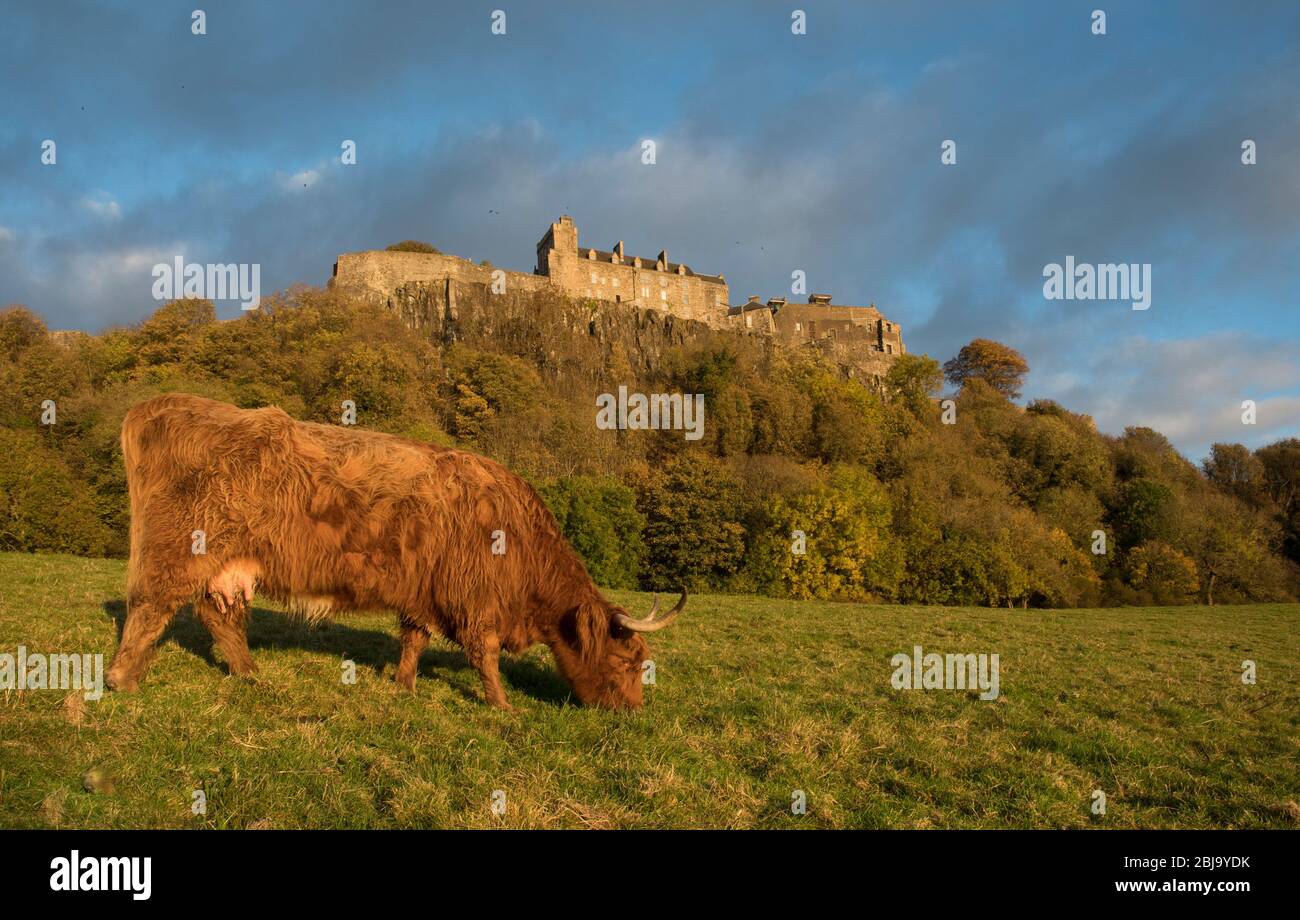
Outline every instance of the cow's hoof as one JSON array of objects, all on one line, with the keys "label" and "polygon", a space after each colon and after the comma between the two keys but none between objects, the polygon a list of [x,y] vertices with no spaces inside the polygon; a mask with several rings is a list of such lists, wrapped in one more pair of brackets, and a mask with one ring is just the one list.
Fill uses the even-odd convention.
[{"label": "cow's hoof", "polygon": [[132,678],[128,678],[120,672],[110,670],[105,676],[106,683],[110,689],[120,692],[131,692],[138,691],[139,687],[139,683],[138,679]]}]

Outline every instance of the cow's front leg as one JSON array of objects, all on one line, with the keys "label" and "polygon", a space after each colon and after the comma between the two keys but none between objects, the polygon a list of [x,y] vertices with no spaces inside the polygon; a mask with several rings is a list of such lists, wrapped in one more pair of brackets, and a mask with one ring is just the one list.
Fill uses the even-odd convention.
[{"label": "cow's front leg", "polygon": [[401,621],[401,653],[399,665],[395,678],[396,682],[407,689],[413,691],[415,686],[418,670],[419,659],[430,642],[430,633],[428,629],[404,617]]},{"label": "cow's front leg", "polygon": [[136,597],[128,600],[128,610],[120,643],[105,676],[108,687],[120,691],[132,691],[137,689],[155,654],[155,645],[180,606],[180,599]]},{"label": "cow's front leg", "polygon": [[199,619],[208,630],[224,656],[231,675],[246,676],[257,672],[257,667],[248,648],[246,630],[246,620],[249,609],[247,604],[242,597],[222,611],[212,597],[206,596],[195,603],[194,609]]},{"label": "cow's front leg", "polygon": [[508,702],[501,684],[499,674],[499,661],[500,643],[495,631],[488,632],[466,636],[464,640],[464,647],[469,660],[479,673],[481,677],[487,702],[491,705],[511,712],[513,708]]}]

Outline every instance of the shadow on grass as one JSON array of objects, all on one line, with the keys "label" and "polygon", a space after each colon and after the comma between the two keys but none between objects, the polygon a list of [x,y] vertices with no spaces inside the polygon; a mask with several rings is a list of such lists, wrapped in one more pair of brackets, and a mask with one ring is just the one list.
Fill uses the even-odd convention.
[{"label": "shadow on grass", "polygon": [[[364,630],[329,621],[313,626],[285,613],[254,607],[247,624],[248,645],[252,652],[262,649],[307,651],[350,660],[381,675],[386,664],[396,666],[400,656],[400,644],[395,637],[379,630]],[[501,675],[509,686],[543,702],[560,705],[572,699],[571,690],[555,670],[531,659],[517,658],[503,653],[500,662]],[[212,637],[193,613],[190,605],[182,607],[159,641],[160,645],[171,641],[213,667],[228,672],[227,666],[215,657]],[[422,653],[418,670],[419,677],[445,680],[447,672],[464,670],[470,667],[463,653],[458,650],[431,648]],[[102,609],[114,621],[119,643],[126,615],[126,602],[119,599],[105,602]],[[468,699],[481,702],[481,695],[452,683],[453,687]]]}]

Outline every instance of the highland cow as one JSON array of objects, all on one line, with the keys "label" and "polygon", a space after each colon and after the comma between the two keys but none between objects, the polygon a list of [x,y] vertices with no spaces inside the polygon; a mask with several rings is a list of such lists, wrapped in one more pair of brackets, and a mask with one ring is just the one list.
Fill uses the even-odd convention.
[{"label": "highland cow", "polygon": [[255,589],[314,621],[344,610],[394,609],[399,614],[401,651],[395,680],[413,690],[419,659],[435,630],[459,644],[480,675],[488,703],[509,709],[497,670],[500,649],[517,653],[537,642],[546,643],[579,701],[615,709],[642,705],[641,669],[649,651],[642,635],[671,625],[686,603],[685,591],[673,610],[659,616],[657,601],[646,619],[637,619],[603,598],[540,498],[522,479],[486,457],[379,433],[296,421],[277,408],[249,410],[194,396],[173,393],[134,406],[123,421],[122,442],[131,509],[127,620],[106,680],[116,690],[136,689],[148,667],[157,641],[179,608],[190,601],[235,675],[256,671],[247,643],[246,620]]}]

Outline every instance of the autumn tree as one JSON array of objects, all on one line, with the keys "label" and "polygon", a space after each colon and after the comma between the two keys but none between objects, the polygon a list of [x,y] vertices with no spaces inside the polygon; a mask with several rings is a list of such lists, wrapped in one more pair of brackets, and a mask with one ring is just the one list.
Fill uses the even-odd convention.
[{"label": "autumn tree", "polygon": [[1283,550],[1286,556],[1293,561],[1300,563],[1300,439],[1288,438],[1259,449],[1254,454],[1263,466],[1263,485],[1275,510],[1284,533]]},{"label": "autumn tree", "polygon": [[644,586],[656,590],[676,590],[683,586],[695,591],[717,584],[739,570],[744,550],[744,529],[740,522],[740,484],[727,466],[701,451],[689,451],[672,458],[649,479],[640,496],[639,509],[646,518],[643,540],[646,546],[648,563],[643,575]]},{"label": "autumn tree", "polygon": [[748,566],[753,572],[753,583],[769,592],[798,598],[893,599],[903,564],[900,551],[889,531],[890,507],[887,491],[866,471],[848,466],[834,468],[826,482],[797,495],[770,495],[750,550]]},{"label": "autumn tree", "polygon": [[1223,492],[1234,496],[1257,507],[1265,497],[1265,468],[1263,462],[1242,444],[1214,443],[1210,455],[1203,461],[1202,468],[1208,479]]},{"label": "autumn tree", "polygon": [[920,419],[931,411],[932,401],[941,388],[944,376],[942,368],[936,360],[927,355],[903,354],[894,359],[885,376],[886,391]]},{"label": "autumn tree", "polygon": [[12,361],[17,359],[20,353],[32,345],[47,338],[48,334],[44,320],[21,305],[12,304],[0,311],[0,356]]},{"label": "autumn tree", "polygon": [[957,387],[964,386],[967,381],[976,379],[983,380],[1005,397],[1012,399],[1020,397],[1023,380],[1029,369],[1025,358],[1016,350],[1006,345],[987,339],[975,339],[960,350],[957,356],[945,363],[943,368],[946,378]]}]

